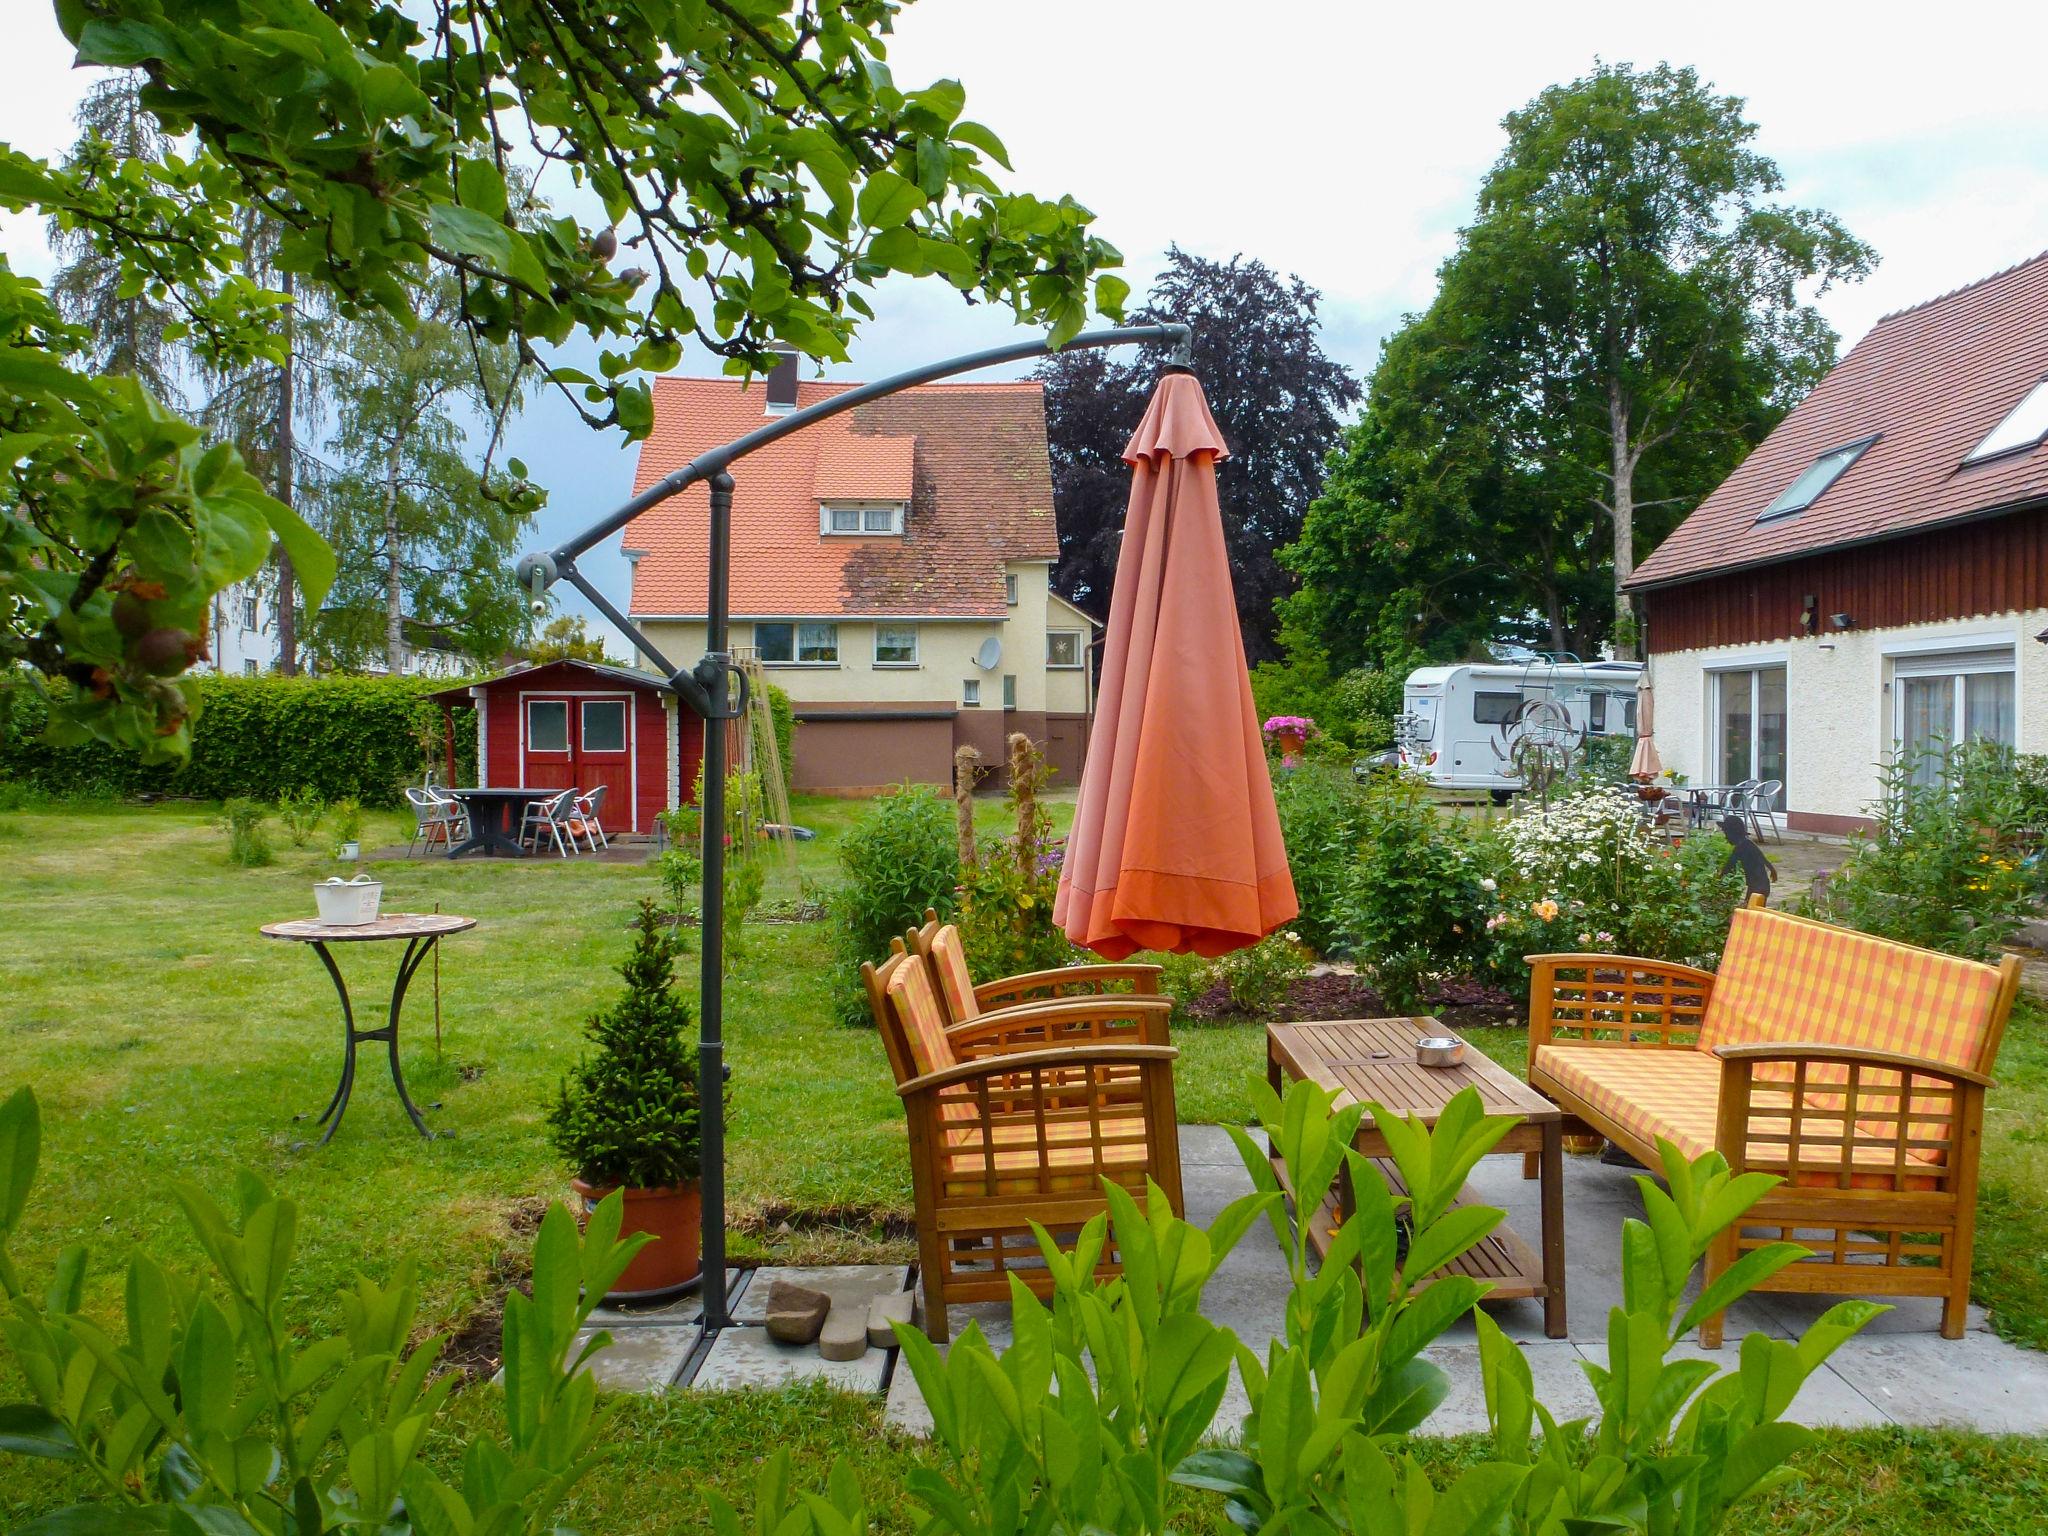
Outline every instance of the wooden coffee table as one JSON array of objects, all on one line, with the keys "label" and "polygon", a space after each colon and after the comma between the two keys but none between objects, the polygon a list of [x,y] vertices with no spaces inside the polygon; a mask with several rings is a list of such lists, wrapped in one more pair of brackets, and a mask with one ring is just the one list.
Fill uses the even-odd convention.
[{"label": "wooden coffee table", "polygon": [[[1567,1337],[1562,1188],[1562,1114],[1558,1107],[1493,1062],[1468,1041],[1463,1060],[1455,1067],[1423,1067],[1415,1060],[1414,1043],[1421,1036],[1448,1032],[1432,1018],[1391,1018],[1274,1024],[1268,1026],[1268,1078],[1279,1093],[1289,1079],[1308,1078],[1341,1095],[1337,1104],[1373,1103],[1433,1125],[1446,1103],[1463,1088],[1476,1088],[1488,1115],[1514,1115],[1519,1123],[1493,1148],[1495,1154],[1537,1153],[1542,1230],[1540,1256],[1504,1223],[1447,1269],[1488,1283],[1492,1299],[1542,1298],[1547,1336]],[[1398,1195],[1406,1189],[1370,1114],[1361,1122],[1353,1145],[1362,1155],[1374,1159]],[[1350,1205],[1349,1180],[1339,1179],[1339,1190],[1309,1222],[1310,1237],[1321,1254]],[[1458,1203],[1479,1203],[1467,1189]]]}]

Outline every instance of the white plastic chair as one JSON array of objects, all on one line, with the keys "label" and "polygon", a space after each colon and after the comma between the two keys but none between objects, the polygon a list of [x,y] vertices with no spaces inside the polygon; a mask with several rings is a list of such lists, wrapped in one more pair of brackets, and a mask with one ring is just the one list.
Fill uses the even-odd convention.
[{"label": "white plastic chair", "polygon": [[601,784],[592,790],[580,795],[576,799],[572,833],[579,831],[584,835],[594,854],[600,847],[609,848],[608,837],[602,826],[601,815],[609,785]]},{"label": "white plastic chair", "polygon": [[453,806],[431,791],[406,787],[404,794],[415,815],[415,828],[408,846],[408,857],[422,844],[448,844],[461,826],[466,837],[466,824],[460,820],[460,806]]},{"label": "white plastic chair", "polygon": [[574,829],[577,792],[573,787],[547,799],[529,802],[522,817],[519,840],[522,845],[531,839],[537,853],[544,836],[551,840],[559,855],[565,858],[576,850]]}]

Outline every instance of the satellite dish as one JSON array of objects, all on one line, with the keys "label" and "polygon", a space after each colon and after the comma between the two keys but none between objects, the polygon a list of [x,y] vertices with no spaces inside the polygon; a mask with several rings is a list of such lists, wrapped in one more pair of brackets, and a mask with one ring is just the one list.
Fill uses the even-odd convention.
[{"label": "satellite dish", "polygon": [[991,636],[983,641],[977,652],[977,663],[983,671],[992,671],[1000,664],[1002,653],[1001,643],[998,637]]}]

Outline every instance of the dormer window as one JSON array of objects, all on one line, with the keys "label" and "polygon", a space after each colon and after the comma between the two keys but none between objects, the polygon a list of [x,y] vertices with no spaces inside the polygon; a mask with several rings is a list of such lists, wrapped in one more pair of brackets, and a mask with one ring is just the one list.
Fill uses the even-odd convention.
[{"label": "dormer window", "polygon": [[1963,460],[1966,465],[2036,447],[2048,434],[2048,378],[2036,384]]},{"label": "dormer window", "polygon": [[1791,516],[1811,507],[1879,438],[1875,434],[1823,453],[1788,485],[1755,519],[1758,524]]},{"label": "dormer window", "polygon": [[823,502],[821,506],[821,533],[830,536],[878,536],[901,535],[904,529],[905,504],[899,502]]}]

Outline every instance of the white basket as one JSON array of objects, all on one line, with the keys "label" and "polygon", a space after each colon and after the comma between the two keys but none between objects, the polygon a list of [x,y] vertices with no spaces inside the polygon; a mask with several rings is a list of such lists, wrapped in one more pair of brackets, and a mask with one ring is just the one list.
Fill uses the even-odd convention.
[{"label": "white basket", "polygon": [[314,886],[320,921],[331,925],[348,926],[366,925],[377,921],[380,907],[382,884],[366,875],[360,875],[345,883],[336,876]]}]

